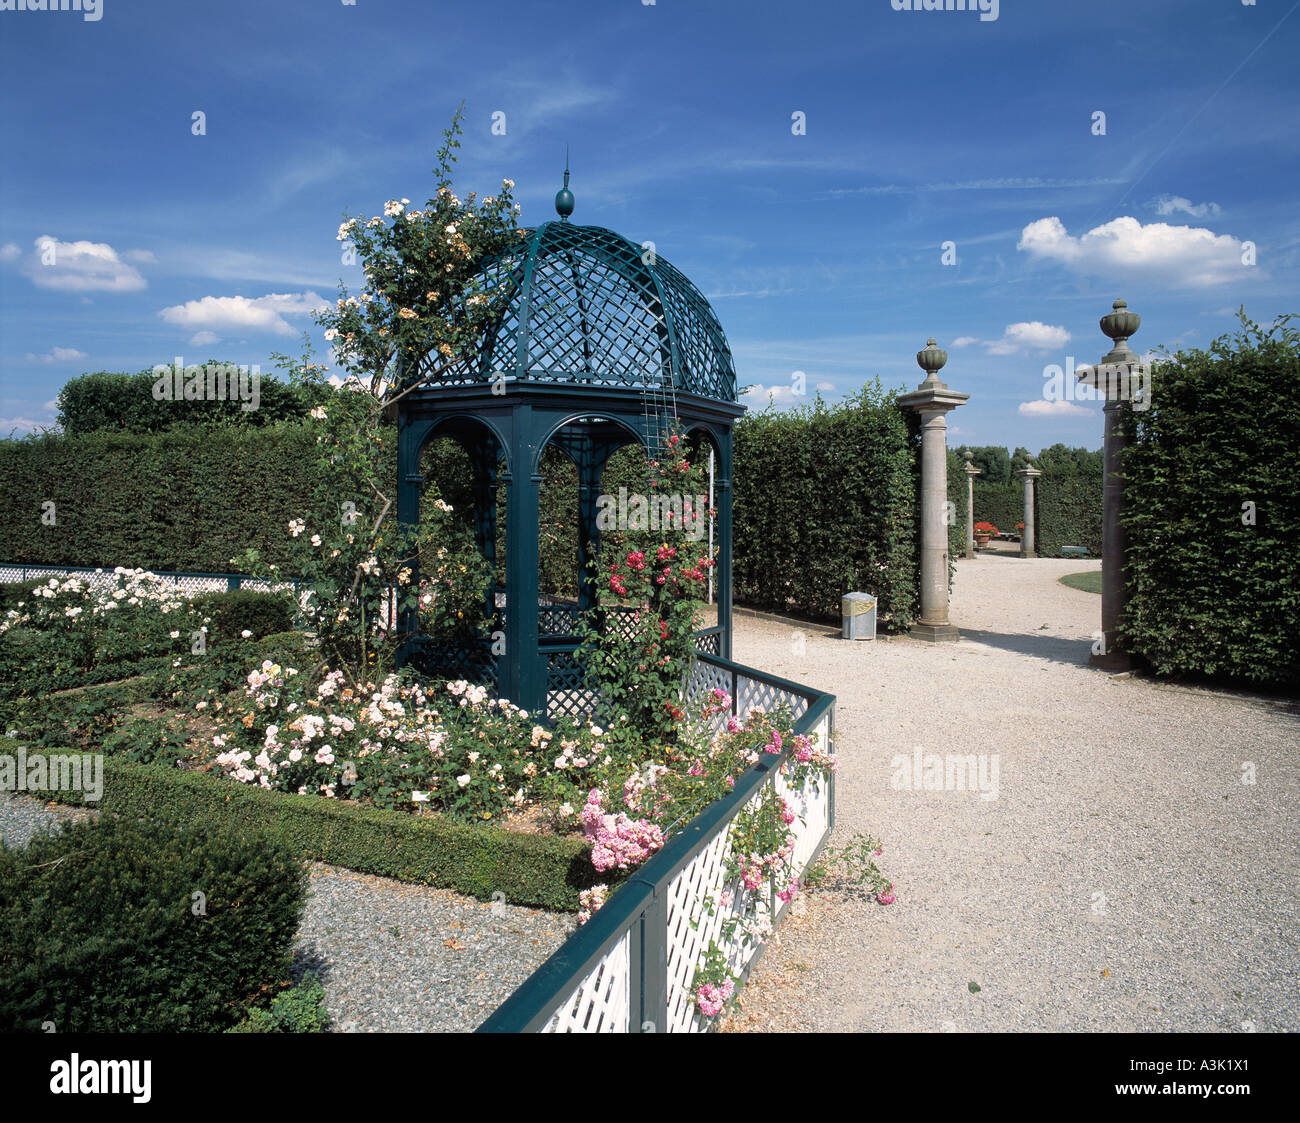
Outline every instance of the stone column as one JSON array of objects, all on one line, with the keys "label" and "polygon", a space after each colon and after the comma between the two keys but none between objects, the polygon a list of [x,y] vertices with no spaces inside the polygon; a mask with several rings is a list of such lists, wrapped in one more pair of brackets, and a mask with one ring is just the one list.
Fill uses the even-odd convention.
[{"label": "stone column", "polygon": [[1077,373],[1080,381],[1097,389],[1104,397],[1104,437],[1102,597],[1101,614],[1102,650],[1090,657],[1091,664],[1112,671],[1129,670],[1131,663],[1128,655],[1119,650],[1118,630],[1125,607],[1124,563],[1125,535],[1120,519],[1122,510],[1124,436],[1121,412],[1130,398],[1131,376],[1141,365],[1140,359],[1126,344],[1141,324],[1140,316],[1127,310],[1127,303],[1120,298],[1113,303],[1113,312],[1099,320],[1101,329],[1115,344],[1096,367],[1080,369]]},{"label": "stone column", "polygon": [[1033,467],[1032,463],[1027,463],[1025,467],[1016,471],[1016,475],[1024,480],[1024,528],[1021,535],[1020,557],[1025,558],[1035,557],[1034,487],[1034,480],[1042,475],[1042,471]]},{"label": "stone column", "polygon": [[982,469],[976,468],[973,464],[973,453],[968,449],[963,451],[962,456],[965,461],[964,470],[967,476],[968,486],[968,509],[966,523],[965,558],[970,559],[975,558],[975,545],[973,533],[973,485],[974,477],[982,473]]},{"label": "stone column", "polygon": [[938,377],[938,371],[946,364],[947,355],[931,337],[925,349],[917,354],[917,362],[927,375],[916,391],[900,396],[898,402],[902,408],[915,410],[920,414],[922,437],[921,464],[921,529],[920,618],[909,630],[913,637],[932,642],[956,641],[959,637],[958,629],[949,622],[949,556],[948,552],[946,412],[967,402],[969,395],[951,390]]}]

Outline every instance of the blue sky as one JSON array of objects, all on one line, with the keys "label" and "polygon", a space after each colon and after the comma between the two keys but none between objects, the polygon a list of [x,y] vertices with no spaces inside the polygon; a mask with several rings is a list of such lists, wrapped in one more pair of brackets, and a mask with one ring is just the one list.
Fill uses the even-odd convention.
[{"label": "blue sky", "polygon": [[[607,226],[655,248],[696,282],[719,314],[752,404],[789,404],[794,371],[832,400],[879,375],[888,387],[918,384],[914,353],[934,334],[951,355],[942,377],[972,399],[949,417],[951,444],[1101,445],[1097,404],[1043,400],[1045,365],[1094,362],[1109,346],[1096,325],[1118,295],[1144,318],[1134,349],[1204,345],[1233,326],[1238,305],[1260,322],[1300,308],[1300,17],[1295,0],[1092,0],[1004,0],[981,11],[897,11],[903,0],[826,0],[802,5],[754,0],[533,0],[457,6],[401,0],[228,0],[220,4],[103,0],[100,13],[0,10],[0,146],[0,434],[52,423],[58,387],[83,370],[142,370],[175,358],[262,364],[310,330],[324,351],[309,309],[361,275],[341,263],[336,231],[343,214],[378,214],[389,197],[428,198],[439,135],[462,98],[468,111],[457,188],[490,192],[511,177],[527,224],[549,221],[569,143],[578,222]],[[56,240],[55,265],[40,263],[40,240]],[[193,112],[206,114],[206,135],[192,134]],[[956,264],[943,264],[943,243],[955,243]],[[505,113],[505,136],[492,134],[496,112]]]}]

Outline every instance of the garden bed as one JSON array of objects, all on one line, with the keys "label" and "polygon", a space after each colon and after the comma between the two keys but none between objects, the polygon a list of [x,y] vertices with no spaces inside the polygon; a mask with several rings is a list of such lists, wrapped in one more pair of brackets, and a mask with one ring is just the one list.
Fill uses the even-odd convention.
[{"label": "garden bed", "polygon": [[[436,815],[415,815],[333,800],[268,791],[207,774],[133,762],[109,756],[104,759],[104,792],[98,804],[88,804],[80,792],[48,790],[30,792],[41,798],[123,814],[188,821],[215,820],[258,827],[288,844],[296,855],[369,874],[442,887],[483,900],[504,899],[509,903],[575,912],[580,891],[601,880],[590,863],[590,848],[584,840],[525,833],[491,825],[458,824]],[[4,738],[0,752],[16,754],[20,744]]]}]

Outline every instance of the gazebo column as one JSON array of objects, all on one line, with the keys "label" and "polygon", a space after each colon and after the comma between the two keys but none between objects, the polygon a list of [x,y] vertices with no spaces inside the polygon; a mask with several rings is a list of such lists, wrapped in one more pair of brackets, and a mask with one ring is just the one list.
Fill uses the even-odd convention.
[{"label": "gazebo column", "polygon": [[959,637],[958,629],[949,622],[949,574],[948,529],[946,517],[947,483],[946,413],[967,401],[970,395],[951,390],[937,377],[948,356],[931,337],[925,349],[917,354],[917,362],[928,375],[917,390],[897,398],[900,407],[915,410],[920,414],[922,437],[921,462],[921,516],[920,619],[909,629],[912,637],[932,642],[956,641]]},{"label": "gazebo column", "polygon": [[[417,530],[420,520],[420,505],[425,479],[419,468],[420,453],[434,422],[425,419],[413,420],[401,415],[399,419],[398,450],[397,517],[401,526]],[[407,610],[400,614],[398,624],[399,632],[409,634],[417,630],[419,612]],[[412,582],[417,584],[420,578],[418,556],[411,560]]]},{"label": "gazebo column", "polygon": [[579,528],[578,555],[578,608],[584,613],[599,604],[599,576],[591,571],[589,564],[600,556],[601,530],[598,524],[599,505],[598,500],[602,492],[603,471],[614,446],[607,442],[585,434],[578,449],[578,506]]},{"label": "gazebo column", "polygon": [[722,628],[719,650],[721,658],[732,659],[732,587],[733,537],[732,519],[733,511],[733,439],[729,426],[719,439],[717,470],[715,482],[718,540],[718,555],[716,563],[718,625]]},{"label": "gazebo column", "polygon": [[536,471],[537,449],[532,430],[537,422],[531,405],[523,403],[514,410],[509,473],[507,479],[507,540],[506,645],[499,678],[500,692],[531,714],[544,716],[546,711],[546,669],[539,648],[539,574],[537,555],[540,532],[539,498],[542,476]]},{"label": "gazebo column", "polygon": [[500,480],[497,444],[492,440],[476,440],[467,448],[473,468],[474,522],[477,548],[490,568],[485,595],[485,609],[489,622],[496,618],[495,577],[497,527],[497,490]]}]

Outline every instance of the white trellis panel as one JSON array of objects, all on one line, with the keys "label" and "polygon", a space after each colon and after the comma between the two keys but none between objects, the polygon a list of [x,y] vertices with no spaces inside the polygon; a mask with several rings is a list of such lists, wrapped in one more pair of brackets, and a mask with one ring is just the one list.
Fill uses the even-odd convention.
[{"label": "white trellis panel", "polygon": [[631,965],[630,956],[631,938],[629,930],[610,950],[552,1017],[542,1032],[625,1033],[630,1031],[631,1006],[630,999]]}]

